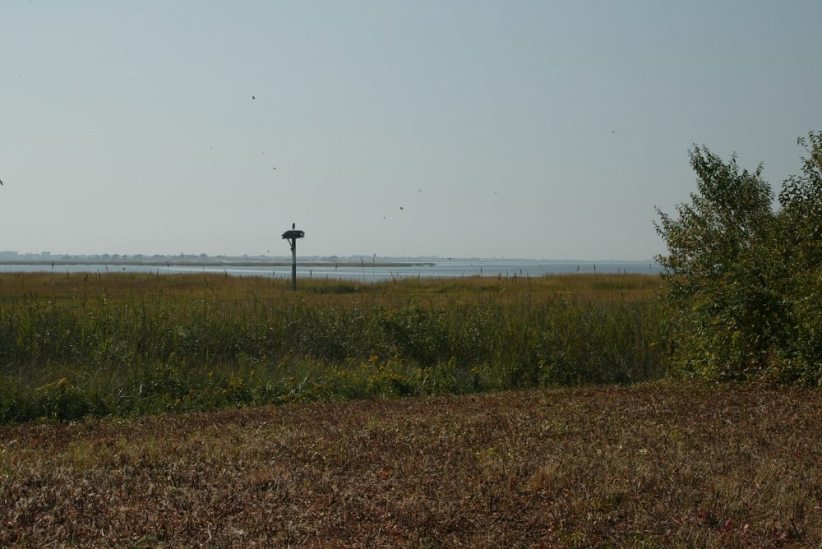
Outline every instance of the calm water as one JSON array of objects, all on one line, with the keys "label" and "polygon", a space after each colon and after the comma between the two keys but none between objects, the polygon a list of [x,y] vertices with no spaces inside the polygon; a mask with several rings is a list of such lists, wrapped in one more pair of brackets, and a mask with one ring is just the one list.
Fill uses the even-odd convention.
[{"label": "calm water", "polygon": [[[368,281],[377,281],[399,278],[417,277],[422,278],[443,278],[473,276],[498,277],[536,277],[553,274],[582,273],[611,273],[656,274],[661,270],[656,263],[640,262],[521,261],[489,260],[463,261],[452,261],[442,260],[431,265],[409,266],[369,266],[368,261],[362,266],[321,266],[303,267],[298,264],[298,278],[342,279]],[[164,274],[195,273],[223,273],[235,276],[249,276],[287,278],[291,275],[290,266],[264,267],[171,265],[167,266],[145,265],[108,266],[102,265],[26,265],[6,264],[0,266],[0,272],[53,272],[57,273],[74,272],[102,273],[109,272],[146,272]]]}]

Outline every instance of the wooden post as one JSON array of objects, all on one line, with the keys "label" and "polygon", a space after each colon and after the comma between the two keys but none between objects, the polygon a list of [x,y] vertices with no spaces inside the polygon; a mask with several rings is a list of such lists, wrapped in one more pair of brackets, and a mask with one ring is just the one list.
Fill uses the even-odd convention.
[{"label": "wooden post", "polygon": [[292,229],[283,233],[282,238],[288,240],[292,254],[292,290],[296,292],[296,239],[304,237],[304,231],[294,229],[296,224],[292,223]]},{"label": "wooden post", "polygon": [[296,266],[296,238],[291,238],[290,243],[292,254],[292,290],[296,291],[297,287]]}]

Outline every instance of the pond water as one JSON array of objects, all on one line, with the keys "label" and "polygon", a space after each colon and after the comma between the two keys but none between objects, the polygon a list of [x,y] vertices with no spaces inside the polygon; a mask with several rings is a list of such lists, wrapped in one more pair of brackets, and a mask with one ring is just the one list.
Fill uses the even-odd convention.
[{"label": "pond water", "polygon": [[[297,272],[299,278],[339,279],[367,281],[378,281],[400,278],[416,277],[421,278],[444,278],[473,276],[496,277],[536,277],[554,274],[593,273],[659,274],[661,268],[655,262],[641,261],[607,261],[595,262],[587,261],[471,260],[438,260],[431,263],[410,265],[370,264],[366,261],[359,265],[336,265],[332,263],[317,265],[300,265],[298,260]],[[254,266],[209,264],[117,265],[93,264],[62,264],[58,262],[52,264],[0,264],[0,272],[52,272],[56,273],[75,272],[101,273],[128,272],[168,274],[193,273],[223,273],[234,276],[248,276],[286,278],[291,276],[291,265]]]}]

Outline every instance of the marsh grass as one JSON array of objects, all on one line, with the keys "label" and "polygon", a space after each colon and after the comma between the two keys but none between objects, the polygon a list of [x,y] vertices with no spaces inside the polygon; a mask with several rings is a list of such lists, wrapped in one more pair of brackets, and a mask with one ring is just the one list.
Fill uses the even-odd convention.
[{"label": "marsh grass", "polygon": [[167,276],[122,274],[91,275],[14,274],[0,276],[0,421],[20,421],[40,417],[71,419],[88,415],[127,415],[179,410],[203,410],[237,405],[490,391],[538,386],[636,382],[663,376],[668,348],[665,311],[656,296],[660,283],[657,277],[623,275],[577,276],[507,279],[395,280],[377,284],[314,280],[304,281],[296,295],[280,280],[199,275]]}]

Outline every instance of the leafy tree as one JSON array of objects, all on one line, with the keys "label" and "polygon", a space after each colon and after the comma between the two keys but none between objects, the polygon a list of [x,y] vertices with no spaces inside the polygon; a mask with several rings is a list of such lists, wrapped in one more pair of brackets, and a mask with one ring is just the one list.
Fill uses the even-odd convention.
[{"label": "leafy tree", "polygon": [[810,133],[808,140],[800,139],[810,156],[804,159],[802,175],[787,179],[779,196],[780,210],[772,210],[773,193],[762,177],[761,163],[753,172],[739,169],[735,155],[727,163],[704,147],[694,147],[690,152],[690,163],[697,175],[697,191],[691,194],[691,203],[678,205],[676,218],[658,211],[657,231],[667,244],[670,254],[660,257],[675,313],[676,346],[673,357],[675,370],[683,374],[719,380],[763,378],[822,385],[821,346],[822,318],[819,305],[822,301],[822,247],[822,134]]},{"label": "leafy tree", "polygon": [[777,221],[776,236],[772,246],[776,253],[775,272],[779,272],[780,278],[772,282],[781,292],[786,313],[785,340],[778,358],[777,372],[782,381],[799,381],[807,384],[822,385],[822,132],[808,134],[808,139],[800,138],[797,143],[804,147],[808,155],[802,159],[803,163],[801,175],[792,176],[786,180],[779,195],[780,211]]}]

